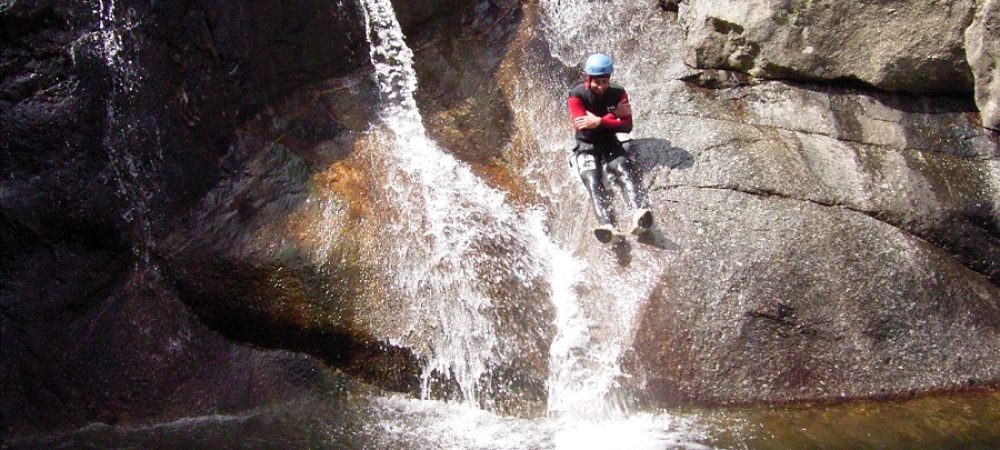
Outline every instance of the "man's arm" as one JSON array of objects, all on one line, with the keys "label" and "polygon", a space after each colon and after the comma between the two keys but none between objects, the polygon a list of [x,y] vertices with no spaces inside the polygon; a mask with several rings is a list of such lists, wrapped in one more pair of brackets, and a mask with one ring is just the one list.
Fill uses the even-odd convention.
[{"label": "man's arm", "polygon": [[625,93],[616,108],[624,108],[623,114],[619,117],[614,113],[608,113],[602,117],[598,117],[587,111],[582,100],[574,96],[569,96],[567,102],[571,120],[575,130],[581,130],[594,129],[600,127],[618,133],[626,133],[632,131],[632,118],[627,95]]},{"label": "man's arm", "polygon": [[601,118],[601,127],[611,130],[617,133],[626,133],[631,132],[633,124],[629,99],[627,93],[624,93],[616,106],[615,112],[607,114]]},{"label": "man's arm", "polygon": [[598,128],[603,121],[598,117],[586,110],[584,103],[580,98],[571,95],[568,98],[567,103],[570,114],[571,121],[575,130],[584,130]]}]

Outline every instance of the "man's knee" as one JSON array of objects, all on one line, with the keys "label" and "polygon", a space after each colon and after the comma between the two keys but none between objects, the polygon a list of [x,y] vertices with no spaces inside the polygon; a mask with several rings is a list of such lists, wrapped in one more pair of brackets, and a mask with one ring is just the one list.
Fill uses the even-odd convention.
[{"label": "man's knee", "polygon": [[588,189],[592,192],[597,192],[602,187],[600,171],[596,170],[581,170],[579,173],[581,179]]},{"label": "man's knee", "polygon": [[607,167],[608,171],[613,175],[617,177],[627,176],[631,176],[631,167],[628,158],[624,156],[619,156],[608,162]]},{"label": "man's knee", "polygon": [[600,171],[597,159],[592,153],[576,153],[576,167],[581,178],[586,183],[590,184],[595,179],[599,181],[600,179]]},{"label": "man's knee", "polygon": [[577,169],[581,172],[591,170],[597,169],[598,161],[596,156],[591,152],[576,152],[574,155]]}]

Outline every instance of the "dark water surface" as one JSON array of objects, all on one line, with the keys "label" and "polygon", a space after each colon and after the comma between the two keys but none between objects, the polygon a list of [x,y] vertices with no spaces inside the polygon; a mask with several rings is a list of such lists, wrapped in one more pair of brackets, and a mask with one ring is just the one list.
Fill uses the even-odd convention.
[{"label": "dark water surface", "polygon": [[704,411],[698,416],[701,425],[711,430],[707,445],[720,448],[771,449],[805,448],[814,449],[1000,449],[1000,392],[940,395],[929,396],[905,401],[858,401],[830,406],[811,406],[803,405],[756,409],[743,409]]},{"label": "dark water surface", "polygon": [[54,448],[207,448],[454,449],[667,449],[672,448],[771,449],[1000,449],[1000,392],[941,395],[891,402],[860,401],[828,406],[793,406],[754,408],[689,409],[637,415],[601,422],[547,419],[522,419],[499,416],[460,405],[403,398],[360,395],[300,399],[269,409],[241,415],[204,416],[139,427],[126,427],[95,424],[67,434],[7,443],[3,447],[15,449]]}]

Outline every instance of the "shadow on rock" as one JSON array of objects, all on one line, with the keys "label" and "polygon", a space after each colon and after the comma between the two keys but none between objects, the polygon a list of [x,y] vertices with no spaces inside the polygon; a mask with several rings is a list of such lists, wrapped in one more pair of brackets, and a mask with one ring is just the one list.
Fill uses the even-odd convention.
[{"label": "shadow on rock", "polygon": [[642,244],[652,246],[664,250],[668,250],[672,251],[680,249],[680,245],[665,237],[658,229],[652,228],[637,237],[637,241]]},{"label": "shadow on rock", "polygon": [[[659,231],[654,228],[652,228],[635,237],[638,243],[664,250],[672,251],[680,249],[679,244],[668,239]],[[622,239],[611,247],[615,255],[617,263],[623,267],[628,267],[631,263],[633,258],[631,253],[633,246],[628,239]]]},{"label": "shadow on rock", "polygon": [[[421,44],[414,45],[414,67],[421,87],[415,93],[429,136],[458,159],[475,166],[490,166],[497,150],[504,147],[514,134],[512,112],[504,98],[503,88],[507,83],[501,79],[500,71],[508,46],[515,36],[523,15],[521,3],[508,0],[484,2],[473,8],[473,2],[462,5],[454,0],[448,0],[432,7],[409,6],[403,7],[417,15],[404,25],[413,29],[406,34]],[[432,16],[431,7],[441,14],[434,22],[421,24],[419,19]],[[495,183],[508,177],[492,173]]]},{"label": "shadow on rock", "polygon": [[694,162],[693,156],[685,149],[673,146],[668,140],[657,138],[646,138],[632,140],[631,151],[640,173],[645,173],[660,167],[678,170],[686,169],[692,167]]},{"label": "shadow on rock", "polygon": [[626,239],[622,239],[616,243],[611,247],[615,255],[617,262],[620,266],[626,267],[630,265],[632,260],[631,250],[632,246]]}]

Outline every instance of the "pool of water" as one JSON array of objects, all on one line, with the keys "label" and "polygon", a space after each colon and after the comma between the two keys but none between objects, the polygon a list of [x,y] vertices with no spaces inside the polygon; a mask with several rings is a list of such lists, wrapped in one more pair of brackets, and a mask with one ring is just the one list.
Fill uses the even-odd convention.
[{"label": "pool of water", "polygon": [[1000,449],[1000,392],[986,393],[939,395],[904,401],[859,401],[826,406],[800,405],[778,407],[689,409],[637,414],[601,421],[544,418],[532,419],[505,417],[457,404],[392,396],[350,395],[309,397],[241,415],[209,415],[138,427],[93,424],[70,433],[5,443],[8,448],[311,448],[362,449],[820,449],[867,449],[925,448],[948,449]]},{"label": "pool of water", "polygon": [[705,444],[714,448],[759,449],[819,448],[834,449],[1000,449],[1000,392],[928,396],[904,401],[857,401],[828,406],[801,405],[760,408],[723,409],[701,412],[698,416],[700,425],[711,431]]}]

